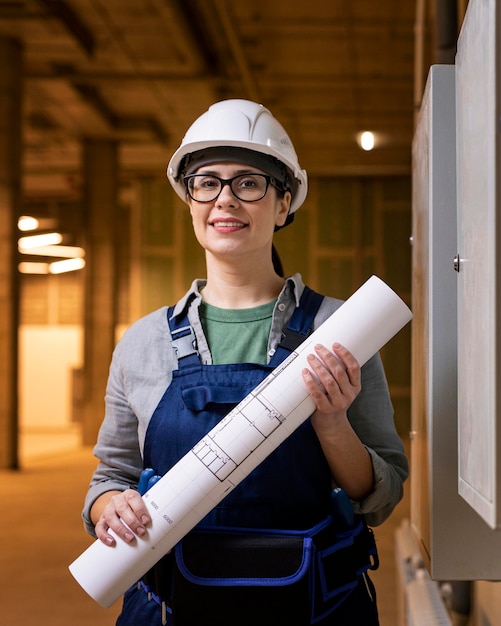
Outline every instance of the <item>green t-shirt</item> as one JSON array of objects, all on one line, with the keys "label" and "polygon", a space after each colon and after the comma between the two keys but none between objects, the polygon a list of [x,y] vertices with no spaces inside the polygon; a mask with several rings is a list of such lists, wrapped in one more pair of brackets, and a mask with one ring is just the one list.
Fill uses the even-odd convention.
[{"label": "green t-shirt", "polygon": [[240,363],[247,362],[265,364],[267,360],[267,350],[273,312],[276,300],[249,309],[225,309],[213,306],[202,302],[199,309],[202,326],[204,330],[212,356],[212,364]]}]

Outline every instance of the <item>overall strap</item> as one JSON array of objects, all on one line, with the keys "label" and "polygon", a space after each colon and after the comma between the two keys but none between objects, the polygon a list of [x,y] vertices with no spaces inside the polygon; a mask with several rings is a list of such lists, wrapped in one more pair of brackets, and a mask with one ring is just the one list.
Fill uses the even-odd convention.
[{"label": "overall strap", "polygon": [[[297,348],[312,331],[313,327],[313,322],[323,299],[322,295],[305,286],[301,296],[299,306],[295,309],[287,327],[282,333],[281,339],[274,354],[269,363],[270,366],[275,367],[281,363],[289,354]],[[177,319],[173,314],[174,307],[169,307],[167,311],[167,318],[172,338],[174,352],[180,368],[200,364],[199,355],[195,334],[189,321],[187,313]]]},{"label": "overall strap", "polygon": [[186,312],[178,319],[173,315],[174,307],[169,307],[167,311],[167,319],[172,339],[174,354],[178,362],[178,367],[183,367],[195,365],[200,365],[199,355],[195,333],[190,323]]},{"label": "overall strap", "polygon": [[284,359],[300,345],[313,330],[313,322],[321,304],[323,299],[322,295],[305,286],[300,299],[299,305],[295,310],[286,329],[283,331],[281,339],[274,354],[269,363],[271,366],[275,367],[280,364]]}]

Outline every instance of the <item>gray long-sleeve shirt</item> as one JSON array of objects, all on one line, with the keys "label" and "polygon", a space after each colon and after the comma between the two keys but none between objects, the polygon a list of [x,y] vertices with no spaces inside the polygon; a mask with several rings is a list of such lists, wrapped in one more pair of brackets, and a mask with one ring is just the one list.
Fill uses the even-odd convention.
[{"label": "gray long-sleeve shirt", "polygon": [[[105,415],[94,452],[100,463],[93,475],[85,501],[83,515],[85,527],[90,534],[94,534],[94,528],[90,518],[90,510],[95,500],[106,491],[136,488],[143,466],[142,455],[145,437],[150,418],[171,381],[173,369],[177,368],[167,321],[165,306],[134,323],[125,333],[115,348],[110,368],[105,400]],[[356,512],[364,514],[369,525],[378,525],[386,519],[403,496],[403,483],[408,475],[408,464],[402,443],[395,429],[392,406],[380,357],[376,355],[362,367],[362,390],[348,411],[349,421],[371,455],[375,477],[375,490],[363,501],[354,503]],[[288,279],[275,305],[268,345],[268,352],[270,359],[281,338],[281,333],[299,302],[304,286],[299,273]],[[177,304],[174,311],[176,315],[187,308],[190,322],[194,330],[202,363],[211,364],[211,356],[198,314],[198,308],[201,301],[200,290],[206,282],[202,280],[195,280],[187,293]],[[314,321],[314,330],[341,305],[342,301],[325,297]]]}]

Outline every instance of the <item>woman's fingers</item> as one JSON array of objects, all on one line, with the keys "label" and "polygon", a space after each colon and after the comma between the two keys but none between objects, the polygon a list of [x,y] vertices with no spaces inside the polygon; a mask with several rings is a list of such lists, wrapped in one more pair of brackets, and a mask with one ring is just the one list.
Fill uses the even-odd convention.
[{"label": "woman's fingers", "polygon": [[334,411],[346,410],[360,390],[360,368],[354,356],[344,347],[335,342],[330,352],[325,346],[319,344],[315,346],[315,354],[308,355],[308,364],[312,370],[304,369],[303,376],[308,390],[316,402],[317,408],[325,412],[329,410]]},{"label": "woman's fingers", "polygon": [[129,543],[133,541],[136,535],[140,537],[145,535],[147,531],[146,527],[151,523],[151,519],[139,493],[130,488],[122,493],[113,496],[105,508],[95,528],[97,537],[108,545],[115,545],[115,540],[113,535],[109,533],[109,529],[113,530],[120,538]]}]

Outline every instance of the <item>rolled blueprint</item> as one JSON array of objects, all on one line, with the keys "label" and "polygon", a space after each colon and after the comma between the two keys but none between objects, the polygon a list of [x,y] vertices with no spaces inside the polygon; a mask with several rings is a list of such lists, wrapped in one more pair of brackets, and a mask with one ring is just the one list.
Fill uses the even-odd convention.
[{"label": "rolled blueprint", "polygon": [[315,344],[323,344],[329,348],[337,341],[351,351],[361,366],[412,319],[412,313],[402,300],[379,278],[372,276],[337,310],[182,458],[142,497],[152,519],[146,535],[129,544],[117,537],[116,546],[110,547],[97,540],[68,567],[76,580],[90,596],[104,607],[109,607],[199,522],[237,485],[313,413],[314,403],[303,382],[302,371],[307,365],[306,356],[313,352]]}]

